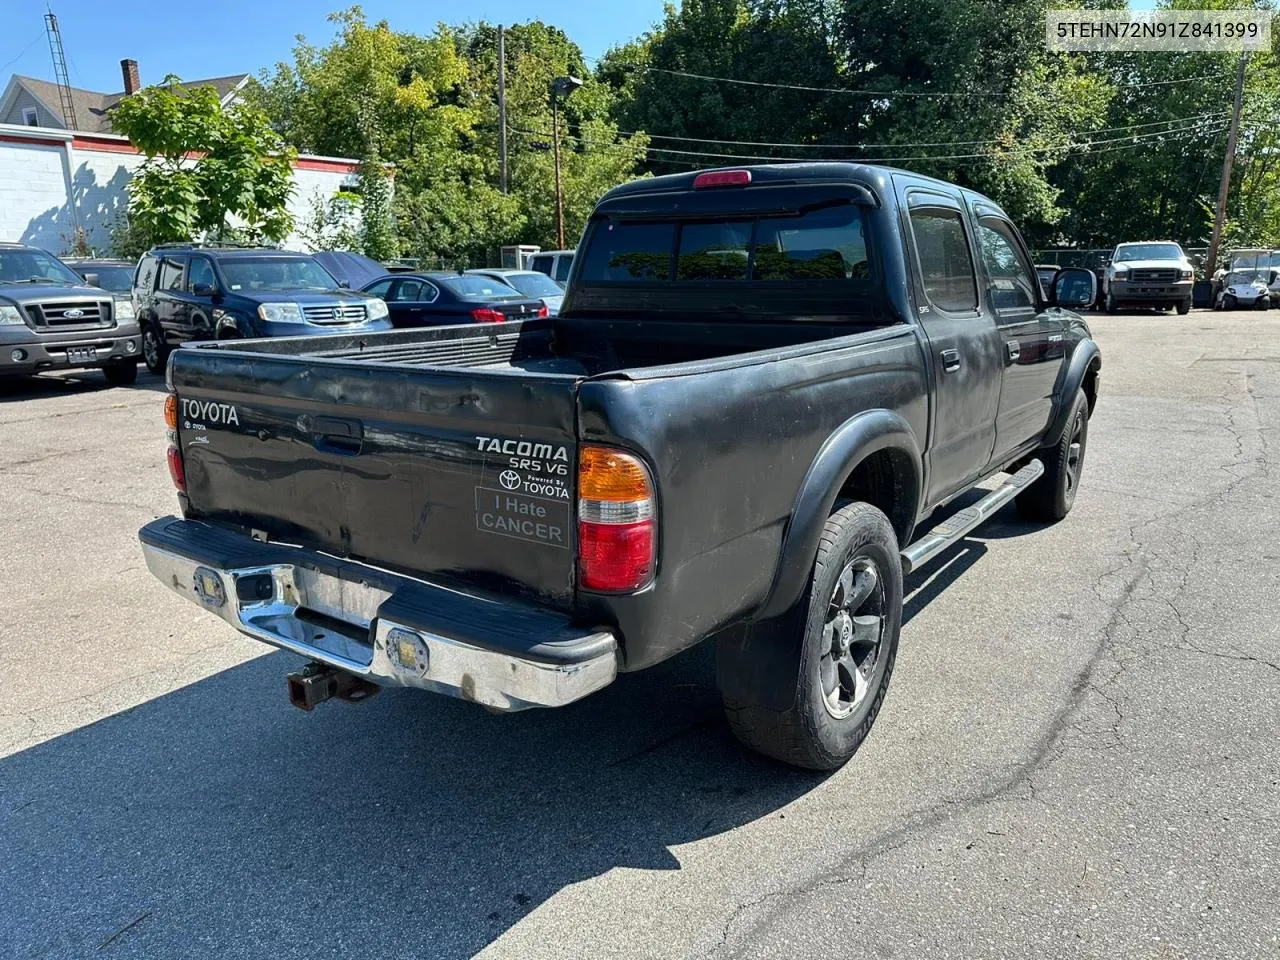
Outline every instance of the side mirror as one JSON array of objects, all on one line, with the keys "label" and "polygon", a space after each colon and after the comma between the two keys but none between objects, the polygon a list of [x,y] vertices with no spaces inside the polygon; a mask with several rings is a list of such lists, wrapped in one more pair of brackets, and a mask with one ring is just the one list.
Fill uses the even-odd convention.
[{"label": "side mirror", "polygon": [[85,274],[84,277],[85,283],[91,286],[100,286],[99,280],[100,278],[99,274],[90,272]]},{"label": "side mirror", "polygon": [[1097,278],[1092,271],[1080,268],[1067,267],[1058,271],[1053,283],[1051,303],[1059,307],[1078,309],[1086,308],[1094,303],[1097,293]]},{"label": "side mirror", "polygon": [[192,288],[193,295],[203,297],[213,297],[217,292],[216,287],[210,284],[204,283],[195,283]]}]

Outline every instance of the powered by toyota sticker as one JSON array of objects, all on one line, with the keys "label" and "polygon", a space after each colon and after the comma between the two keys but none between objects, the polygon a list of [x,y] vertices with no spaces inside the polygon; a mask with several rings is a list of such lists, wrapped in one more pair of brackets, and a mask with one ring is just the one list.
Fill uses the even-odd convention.
[{"label": "powered by toyota sticker", "polygon": [[570,501],[570,452],[566,445],[507,438],[476,436],[476,449],[482,456],[481,483],[475,489],[476,527],[478,531],[563,549],[569,547]]}]

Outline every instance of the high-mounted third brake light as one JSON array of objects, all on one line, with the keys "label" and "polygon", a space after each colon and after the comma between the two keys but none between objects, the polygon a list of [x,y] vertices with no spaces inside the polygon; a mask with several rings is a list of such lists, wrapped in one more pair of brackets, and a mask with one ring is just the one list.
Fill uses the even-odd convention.
[{"label": "high-mounted third brake light", "polygon": [[731,186],[745,186],[751,182],[751,171],[745,170],[734,170],[712,171],[699,174],[695,177],[693,184],[694,189],[700,189]]},{"label": "high-mounted third brake light", "polygon": [[656,557],[656,503],[653,485],[646,466],[635,456],[607,447],[588,445],[580,449],[578,481],[578,541],[580,585],[587,590],[617,593],[634,591],[646,585],[653,577]]}]

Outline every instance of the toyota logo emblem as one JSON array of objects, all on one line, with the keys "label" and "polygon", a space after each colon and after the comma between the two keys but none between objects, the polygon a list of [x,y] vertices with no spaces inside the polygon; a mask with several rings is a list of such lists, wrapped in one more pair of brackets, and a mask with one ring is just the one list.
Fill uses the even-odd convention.
[{"label": "toyota logo emblem", "polygon": [[508,490],[514,490],[521,484],[521,476],[514,470],[509,469],[502,472],[499,477],[499,481],[504,488]]}]

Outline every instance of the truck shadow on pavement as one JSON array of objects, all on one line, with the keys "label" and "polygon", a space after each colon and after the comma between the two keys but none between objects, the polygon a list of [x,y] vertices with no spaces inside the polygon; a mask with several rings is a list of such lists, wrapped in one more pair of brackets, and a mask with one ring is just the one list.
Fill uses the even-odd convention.
[{"label": "truck shadow on pavement", "polygon": [[[356,956],[442,958],[470,957],[566,886],[620,868],[679,870],[677,847],[773,815],[824,780],[756,757],[735,743],[724,725],[715,686],[713,644],[704,645],[565,709],[498,717],[461,702],[392,689],[357,707],[331,702],[307,716],[286,704],[284,676],[302,660],[274,652],[0,761],[0,902],[5,903],[0,955],[22,957],[270,957]],[[908,619],[982,557],[982,545],[964,541],[928,569],[908,579]]]}]

